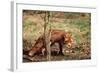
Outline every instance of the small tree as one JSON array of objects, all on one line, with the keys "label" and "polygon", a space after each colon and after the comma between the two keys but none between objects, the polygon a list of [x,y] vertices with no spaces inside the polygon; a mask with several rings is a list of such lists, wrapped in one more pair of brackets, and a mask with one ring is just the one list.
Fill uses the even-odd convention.
[{"label": "small tree", "polygon": [[44,36],[46,45],[47,53],[47,60],[51,61],[49,60],[51,60],[50,56],[51,56],[50,43],[51,31],[51,24],[50,27],[48,27],[49,23],[50,16],[50,12],[49,11],[45,11],[44,22]]}]

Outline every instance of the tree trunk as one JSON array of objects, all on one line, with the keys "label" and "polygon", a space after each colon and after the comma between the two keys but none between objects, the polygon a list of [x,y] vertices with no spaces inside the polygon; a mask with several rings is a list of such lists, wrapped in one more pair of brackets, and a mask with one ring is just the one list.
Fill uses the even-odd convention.
[{"label": "tree trunk", "polygon": [[47,60],[51,61],[49,60],[51,60],[51,56],[50,43],[50,38],[51,34],[49,30],[52,29],[48,26],[49,24],[49,15],[50,17],[49,12],[46,11],[45,13],[44,22],[45,22],[44,25],[44,36],[46,45],[47,53]]}]

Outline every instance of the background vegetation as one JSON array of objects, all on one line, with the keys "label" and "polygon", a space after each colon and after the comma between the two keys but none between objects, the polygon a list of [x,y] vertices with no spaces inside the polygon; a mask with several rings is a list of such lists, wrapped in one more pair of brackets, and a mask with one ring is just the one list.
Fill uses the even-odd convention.
[{"label": "background vegetation", "polygon": [[[76,46],[77,44],[77,48],[74,49],[74,53],[65,53],[65,56],[61,57],[63,56],[51,56],[51,60],[72,60],[89,59],[91,58],[91,46],[90,48],[91,44],[91,14],[89,13],[85,13],[69,12],[55,12],[51,11],[50,13],[49,11],[49,22],[47,26],[47,28],[51,26],[51,29],[57,29],[64,30],[64,31],[72,33],[72,35],[75,41],[74,40],[75,44]],[[43,17],[44,19],[45,13],[45,11],[39,11],[27,10],[23,10],[23,39],[26,39],[27,41],[32,43],[33,46],[34,44],[36,39],[38,39],[38,37],[42,35],[44,31],[44,22],[45,24]],[[26,46],[27,46],[29,45],[24,45],[23,48]],[[23,43],[25,43],[24,41]]]}]

